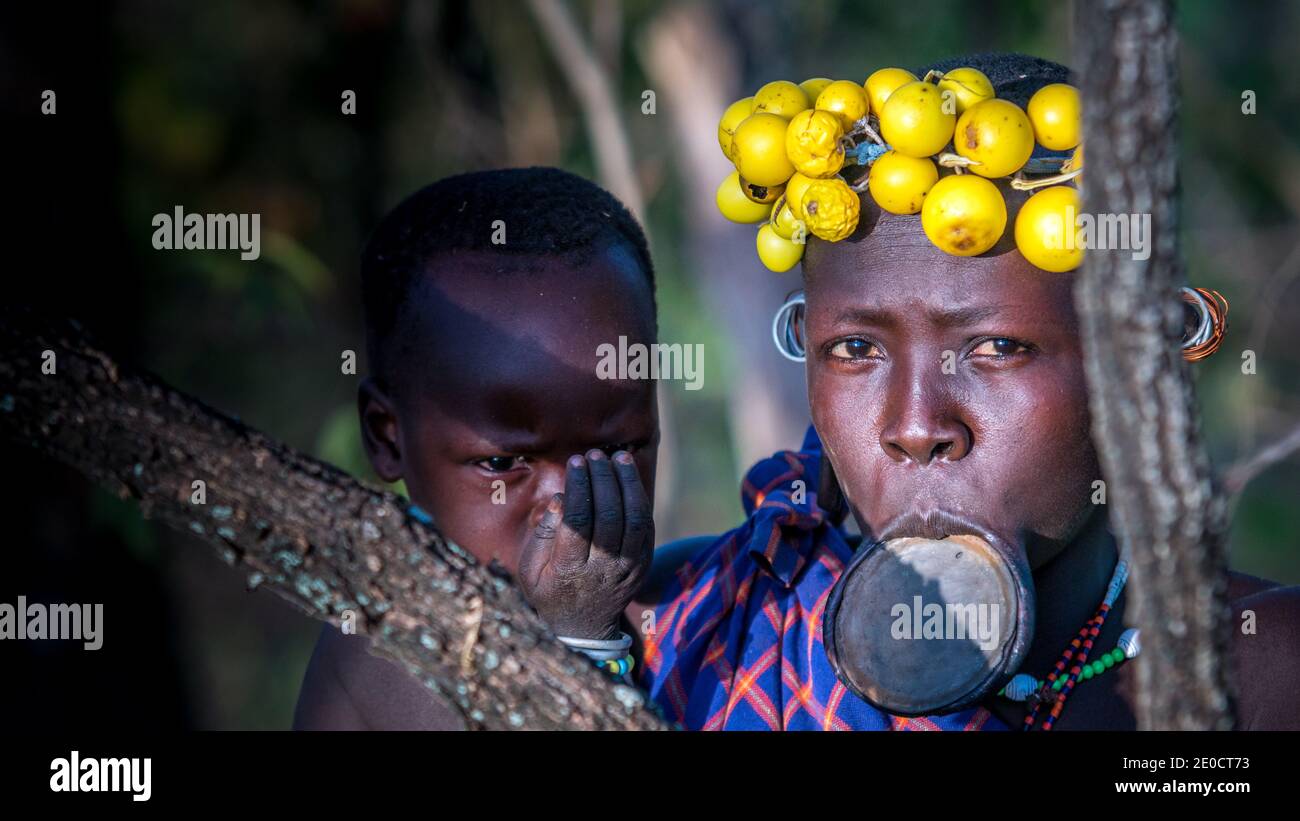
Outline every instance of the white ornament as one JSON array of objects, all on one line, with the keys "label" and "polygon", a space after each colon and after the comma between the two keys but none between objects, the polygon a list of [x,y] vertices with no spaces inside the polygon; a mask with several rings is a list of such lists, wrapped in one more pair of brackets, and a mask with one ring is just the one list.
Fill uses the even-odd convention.
[{"label": "white ornament", "polygon": [[1139,630],[1135,628],[1130,628],[1122,633],[1118,641],[1118,645],[1124,652],[1127,659],[1133,659],[1139,654],[1141,649],[1139,637]]}]

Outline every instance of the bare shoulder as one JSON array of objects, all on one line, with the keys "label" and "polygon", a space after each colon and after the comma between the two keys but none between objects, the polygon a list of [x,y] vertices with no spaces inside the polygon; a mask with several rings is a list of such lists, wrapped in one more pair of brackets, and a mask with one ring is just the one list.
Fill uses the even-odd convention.
[{"label": "bare shoulder", "polygon": [[294,728],[301,730],[463,730],[463,723],[454,709],[440,700],[400,664],[372,655],[369,651],[370,639],[359,635],[344,635],[333,626],[324,625],[305,676],[295,713]]},{"label": "bare shoulder", "polygon": [[1300,730],[1300,586],[1284,586],[1240,574],[1232,574],[1229,590],[1233,613],[1233,660],[1238,696],[1238,727],[1244,729]]}]

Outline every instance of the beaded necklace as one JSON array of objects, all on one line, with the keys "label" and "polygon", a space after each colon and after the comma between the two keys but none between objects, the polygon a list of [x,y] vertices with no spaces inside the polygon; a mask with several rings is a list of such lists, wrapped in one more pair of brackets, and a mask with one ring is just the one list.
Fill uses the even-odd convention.
[{"label": "beaded necklace", "polygon": [[1140,651],[1139,633],[1138,629],[1127,629],[1121,636],[1116,647],[1092,662],[1088,660],[1095,641],[1114,603],[1126,584],[1128,573],[1127,562],[1120,560],[1117,564],[1101,605],[1066,648],[1045,680],[1040,682],[1030,675],[1023,673],[1017,675],[998,693],[1012,701],[1025,701],[1029,709],[1021,729],[1027,732],[1033,728],[1044,705],[1051,703],[1049,713],[1039,726],[1045,731],[1050,731],[1062,712],[1070,694],[1077,683],[1097,676],[1129,659],[1136,657]]}]

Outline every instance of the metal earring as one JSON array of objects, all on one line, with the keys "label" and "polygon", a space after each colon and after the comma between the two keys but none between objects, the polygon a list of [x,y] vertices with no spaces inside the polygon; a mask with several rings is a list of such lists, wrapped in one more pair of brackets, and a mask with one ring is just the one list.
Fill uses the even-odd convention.
[{"label": "metal earring", "polygon": [[1214,353],[1222,343],[1226,330],[1226,320],[1228,308],[1227,300],[1216,291],[1201,288],[1181,287],[1181,294],[1183,299],[1197,315],[1198,321],[1196,329],[1187,335],[1182,342],[1183,357],[1189,361],[1197,361]]},{"label": "metal earring", "polygon": [[801,363],[805,361],[806,357],[803,335],[804,320],[806,307],[803,291],[795,291],[777,311],[772,326],[773,338],[778,351],[786,358],[792,361]]}]

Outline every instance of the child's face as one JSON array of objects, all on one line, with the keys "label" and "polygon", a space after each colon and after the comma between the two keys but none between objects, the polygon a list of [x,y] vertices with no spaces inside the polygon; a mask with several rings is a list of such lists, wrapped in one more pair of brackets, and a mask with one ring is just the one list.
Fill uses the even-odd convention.
[{"label": "child's face", "polygon": [[[656,396],[654,381],[602,381],[596,376],[597,347],[626,335],[629,343],[654,343],[653,304],[649,285],[629,254],[617,248],[598,254],[576,272],[569,261],[528,257],[527,270],[497,273],[498,266],[521,264],[490,252],[461,253],[438,261],[436,284],[429,278],[413,287],[407,315],[420,317],[394,330],[392,339],[401,345],[391,397],[392,417],[375,408],[385,403],[362,396],[362,414],[372,461],[385,480],[404,479],[412,500],[431,513],[441,531],[485,563],[495,559],[515,573],[520,552],[553,495],[564,491],[565,459],[594,448],[631,451],[648,495],[652,498],[658,439]],[[383,447],[385,425],[394,445]]]},{"label": "child's face", "polygon": [[1026,546],[1031,563],[1037,567],[1072,538],[1091,511],[1092,482],[1101,475],[1091,441],[1079,333],[1071,296],[1072,276],[1038,271],[1005,243],[990,256],[960,259],[938,250],[924,236],[918,218],[884,216],[862,242],[811,243],[806,260],[808,383],[813,418],[846,496],[864,532],[880,535],[904,518],[949,513]]}]

